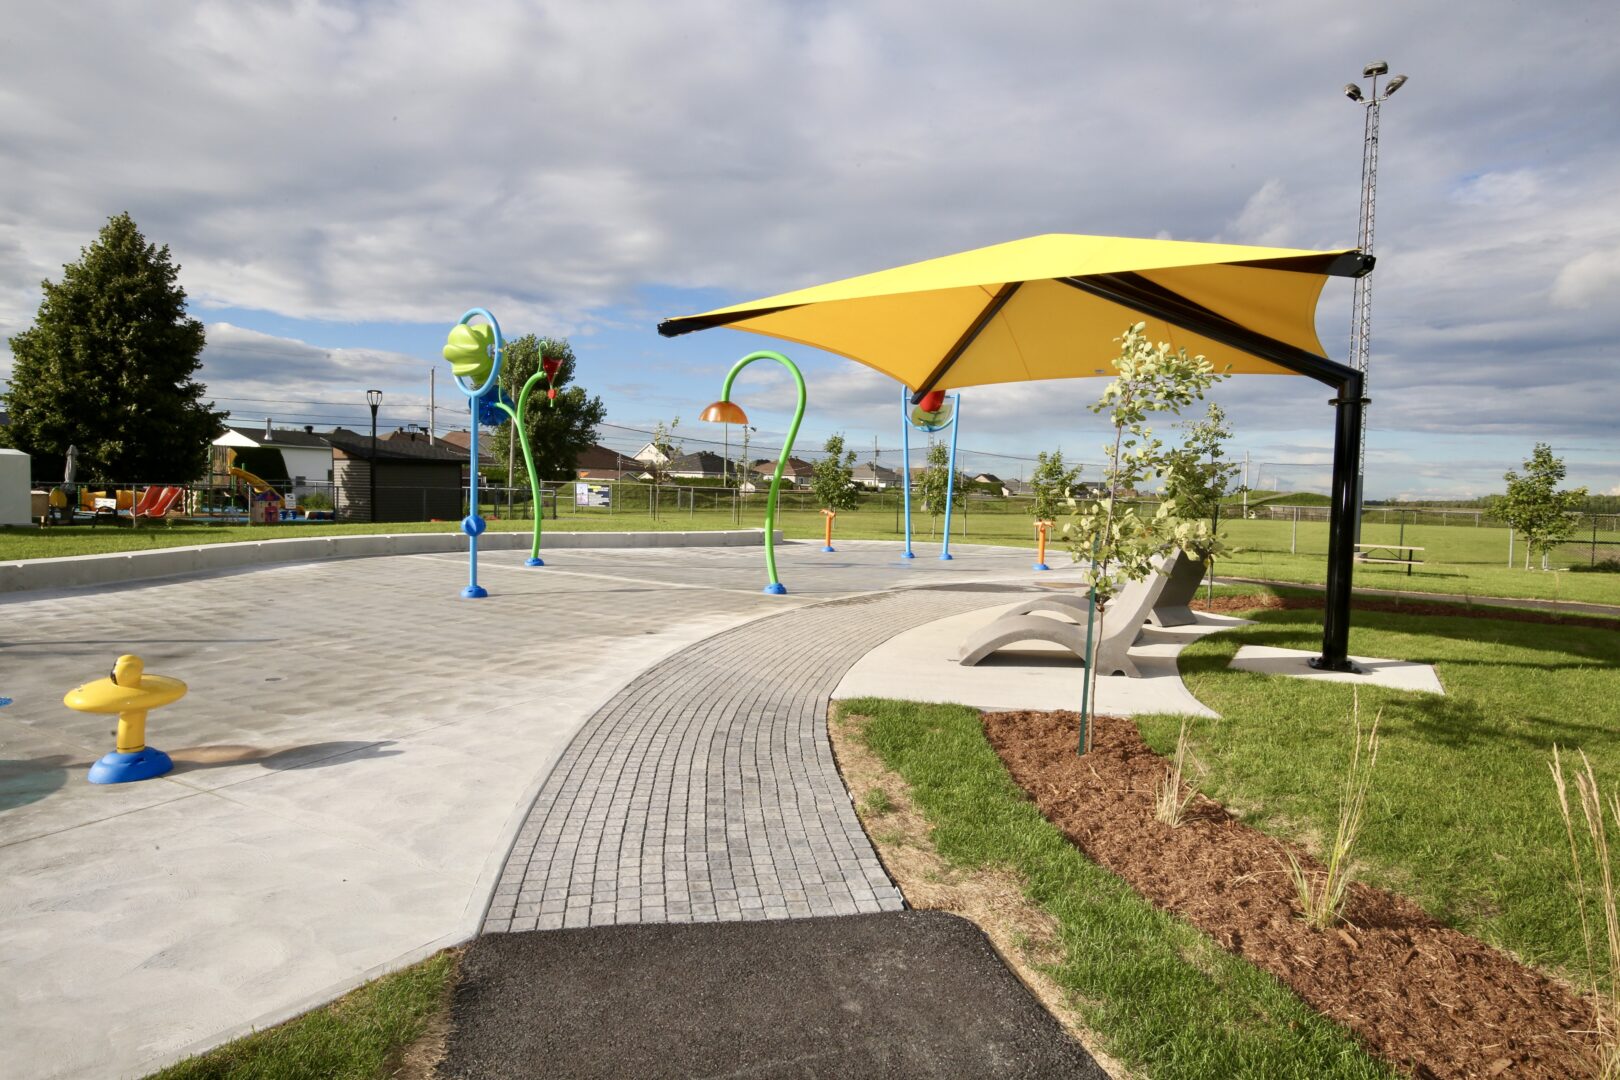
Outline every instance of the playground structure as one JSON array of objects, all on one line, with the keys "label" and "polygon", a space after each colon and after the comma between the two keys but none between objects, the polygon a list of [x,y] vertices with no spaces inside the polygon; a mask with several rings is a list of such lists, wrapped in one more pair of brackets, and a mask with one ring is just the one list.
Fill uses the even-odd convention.
[{"label": "playground structure", "polygon": [[[788,592],[778,578],[774,548],[775,524],[781,483],[806,407],[807,399],[806,386],[801,372],[789,358],[779,352],[764,350],[748,354],[735,363],[725,378],[720,399],[706,407],[700,415],[700,420],[725,424],[748,424],[747,414],[730,399],[732,386],[737,375],[750,364],[759,359],[773,360],[785,367],[794,380],[796,388],[796,409],[774,471],[766,512],[764,543],[768,582],[762,592],[779,596]],[[823,550],[830,550],[831,518],[828,522],[828,546]],[[726,452],[729,459],[729,428],[727,428]]]},{"label": "playground structure", "polygon": [[281,519],[282,496],[265,480],[232,464],[227,469],[227,475],[246,485],[250,493],[248,519],[250,524],[259,523],[271,524]]},{"label": "playground structure", "polygon": [[81,685],[64,696],[64,705],[81,712],[118,716],[115,750],[103,756],[89,771],[88,781],[95,784],[115,784],[149,779],[166,774],[173,768],[169,755],[145,743],[145,722],[148,711],[175,702],[187,692],[187,684],[177,679],[144,673],[144,663],[138,655],[119,656],[108,677]]},{"label": "playground structure", "polygon": [[[288,496],[283,495],[271,482],[235,465],[235,451],[228,449],[206,481],[190,484],[155,484],[144,486],[94,488],[66,482],[51,488],[44,496],[43,525],[126,523],[138,526],[144,522],[211,521],[245,521],[249,524],[271,524],[299,519]],[[322,515],[318,513],[303,515],[311,519]]]},{"label": "playground structure", "polygon": [[939,558],[944,561],[953,560],[949,547],[954,486],[956,474],[958,422],[960,413],[960,394],[947,395],[943,390],[930,391],[913,404],[913,394],[902,384],[902,489],[904,494],[905,548],[902,559],[913,559],[911,502],[910,433],[913,428],[932,434],[949,427],[951,435],[941,552]]},{"label": "playground structure", "polygon": [[42,523],[48,525],[74,524],[83,519],[92,522],[127,519],[137,527],[143,520],[172,522],[187,517],[187,488],[183,485],[150,485],[143,489],[93,490],[60,485],[51,489],[47,496],[46,511]]}]

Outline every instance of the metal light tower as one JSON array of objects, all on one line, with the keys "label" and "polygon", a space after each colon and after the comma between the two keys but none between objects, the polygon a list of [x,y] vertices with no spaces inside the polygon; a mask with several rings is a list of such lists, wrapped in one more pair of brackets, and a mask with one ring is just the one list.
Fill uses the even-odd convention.
[{"label": "metal light tower", "polygon": [[[1389,72],[1388,62],[1379,61],[1365,65],[1362,76],[1372,80],[1370,93],[1364,95],[1360,85],[1353,82],[1345,85],[1343,92],[1351,101],[1363,105],[1365,117],[1361,191],[1357,248],[1364,254],[1373,255],[1381,104],[1407,81],[1407,76],[1400,74],[1389,79],[1380,94],[1378,80]],[[1362,373],[1365,381],[1369,368],[1371,320],[1371,274],[1355,278],[1351,333],[1350,364]],[[1367,442],[1367,412],[1363,409],[1360,454],[1357,464],[1355,533],[1358,543],[1364,504],[1365,458]]]}]

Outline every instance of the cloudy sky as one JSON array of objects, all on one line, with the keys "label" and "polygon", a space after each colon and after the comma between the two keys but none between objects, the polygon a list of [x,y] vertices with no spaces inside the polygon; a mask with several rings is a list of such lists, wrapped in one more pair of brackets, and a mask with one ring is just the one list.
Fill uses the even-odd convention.
[{"label": "cloudy sky", "polygon": [[[1326,248],[1355,244],[1363,114],[1339,89],[1377,58],[1411,80],[1383,109],[1368,495],[1473,495],[1493,491],[1539,440],[1558,447],[1576,484],[1620,492],[1620,4],[1597,2],[1357,3],[820,2],[542,3],[524,0],[36,4],[10,0],[0,61],[0,340],[32,322],[42,278],[56,279],[110,215],[128,209],[151,241],[169,245],[209,340],[202,374],[215,401],[245,422],[365,426],[364,389],[384,389],[383,424],[427,423],[428,383],[446,329],[471,305],[493,309],[507,331],[569,336],[580,358],[580,381],[607,401],[610,445],[679,414],[690,449],[714,433],[693,422],[733,359],[766,340],[719,330],[666,342],[654,332],[658,319],[1045,231]],[[1095,462],[1103,432],[1086,408],[1103,383],[1076,380],[967,391],[962,438],[971,466],[1016,476],[1042,448]],[[1259,487],[1322,488],[1332,425],[1323,387],[1299,378],[1243,377],[1218,388]],[[804,447],[837,430],[892,465],[899,427],[894,383],[849,362],[793,350],[812,384]],[[786,384],[756,367],[737,386],[766,440],[785,426]],[[1333,282],[1320,305],[1319,332],[1332,357],[1347,357],[1351,287]],[[465,401],[439,373],[439,429],[464,426]]]}]

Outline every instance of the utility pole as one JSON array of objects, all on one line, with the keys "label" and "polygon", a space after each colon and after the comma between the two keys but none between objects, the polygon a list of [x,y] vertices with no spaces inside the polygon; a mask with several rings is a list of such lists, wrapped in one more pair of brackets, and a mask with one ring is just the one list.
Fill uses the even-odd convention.
[{"label": "utility pole", "polygon": [[1249,472],[1250,452],[1245,449],[1244,456],[1242,490],[1242,508],[1245,518],[1247,517],[1247,496],[1249,488]]},{"label": "utility pole", "polygon": [[436,444],[436,367],[430,367],[430,412],[429,439],[430,445]]},{"label": "utility pole", "polygon": [[[1365,65],[1362,77],[1371,79],[1371,93],[1364,95],[1358,83],[1347,83],[1343,90],[1345,97],[1364,106],[1364,136],[1357,248],[1365,255],[1373,255],[1381,104],[1407,82],[1407,76],[1400,74],[1390,78],[1380,95],[1378,78],[1388,74],[1389,66],[1384,60]],[[1366,380],[1369,370],[1372,297],[1370,275],[1363,275],[1355,280],[1351,333],[1350,364],[1364,375],[1364,387],[1370,385]],[[1355,495],[1355,539],[1359,544],[1363,507],[1368,408],[1362,410],[1362,426]]]}]

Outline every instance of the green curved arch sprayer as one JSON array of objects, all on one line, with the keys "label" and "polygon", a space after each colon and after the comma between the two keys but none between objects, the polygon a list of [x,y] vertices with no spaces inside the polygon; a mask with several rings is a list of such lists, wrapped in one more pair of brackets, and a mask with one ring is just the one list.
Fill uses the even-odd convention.
[{"label": "green curved arch sprayer", "polygon": [[[526,416],[526,407],[532,390],[543,378],[550,385],[558,372],[542,355],[540,368],[526,380],[518,395],[515,408],[504,400],[497,400],[496,405],[506,414],[517,433],[529,479],[533,514],[531,553],[526,565],[533,566],[544,566],[539,554],[542,538],[543,501],[526,426],[522,418]],[[548,386],[548,396],[554,409],[556,390]]]},{"label": "green curved arch sprayer", "polygon": [[774,552],[774,534],[779,491],[784,471],[805,412],[807,397],[805,381],[797,366],[783,354],[768,349],[749,354],[737,361],[725,378],[720,400],[707,407],[700,415],[700,420],[723,423],[747,423],[747,417],[743,410],[730,400],[733,382],[741,371],[756,360],[766,359],[776,361],[788,370],[795,382],[797,393],[796,410],[774,472],[766,513],[764,545],[769,582],[763,591],[772,594],[785,594],[787,590],[779,581]]}]

